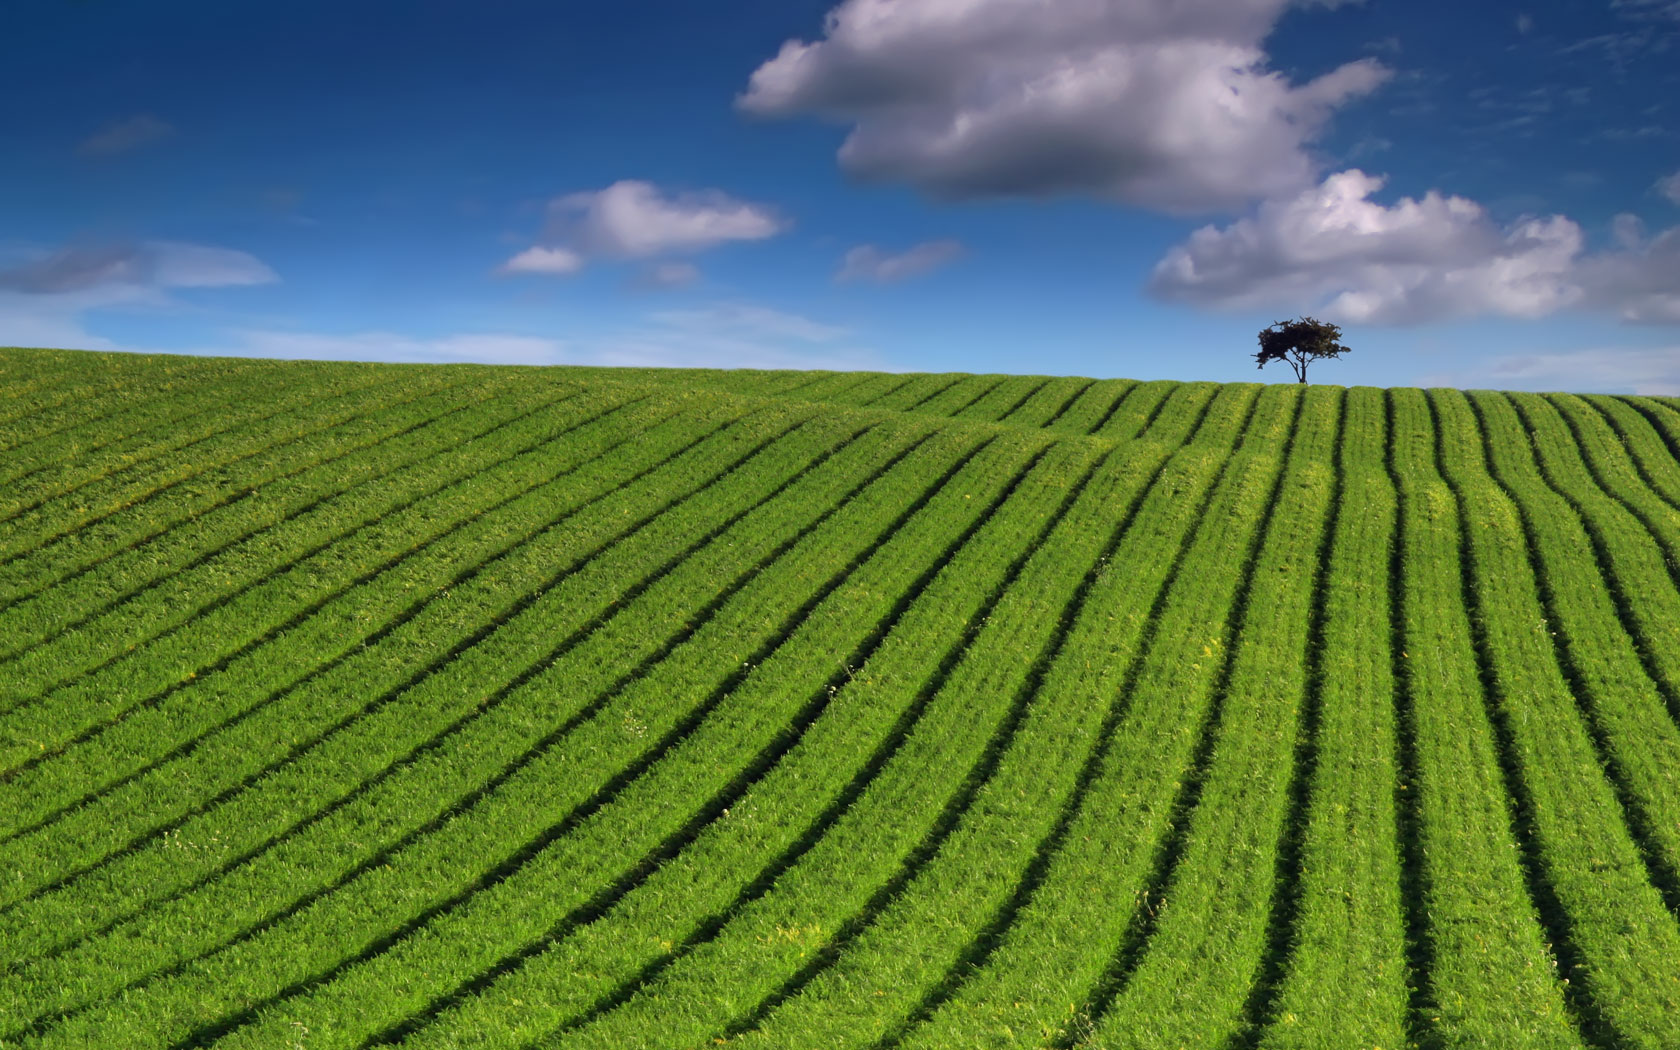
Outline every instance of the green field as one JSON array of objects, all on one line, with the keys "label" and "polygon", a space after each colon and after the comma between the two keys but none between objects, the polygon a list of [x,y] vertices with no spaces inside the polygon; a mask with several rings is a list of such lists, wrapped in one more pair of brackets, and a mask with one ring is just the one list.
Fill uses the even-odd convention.
[{"label": "green field", "polygon": [[967,375],[380,365],[0,349],[0,1046],[37,1048],[860,1048],[1677,1048],[1680,1038],[1680,403],[1666,398]]}]

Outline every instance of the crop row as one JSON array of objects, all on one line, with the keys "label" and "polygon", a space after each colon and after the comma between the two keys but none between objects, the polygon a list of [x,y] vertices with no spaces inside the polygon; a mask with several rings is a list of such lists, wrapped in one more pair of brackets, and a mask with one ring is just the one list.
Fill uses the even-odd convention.
[{"label": "crop row", "polygon": [[[782,971],[758,975],[765,993],[787,992],[787,982],[813,977],[794,952],[835,927],[818,916],[789,916],[819,900],[824,911],[855,908],[853,919],[838,923],[839,936],[868,927],[868,920],[933,850],[925,836],[948,832],[1021,721],[1035,671],[1024,655],[1043,651],[1059,628],[1056,615],[1080,579],[1065,562],[1085,546],[1085,560],[1096,554],[1105,499],[1133,499],[1170,448],[1115,452],[1061,515],[992,609],[965,650],[947,653],[939,677],[913,706],[927,705],[901,747],[880,757],[878,772],[842,792],[794,849],[756,873],[748,855],[737,880],[709,892],[739,892],[710,918],[702,908],[688,913],[686,930],[672,911],[675,887],[689,888],[723,859],[720,849],[759,824],[781,826],[806,782],[796,766],[740,800],[705,852],[651,883],[602,920],[415,1038],[418,1042],[448,1045],[479,1029],[487,1016],[512,1015],[515,1031],[577,1029],[581,1038],[614,1041],[626,1030],[645,1029],[649,1011],[664,1017],[669,983],[713,982],[721,959],[735,982],[739,958],[761,953],[768,937]],[[860,667],[839,695],[868,698],[886,688],[914,688],[916,635],[901,639],[891,636],[875,660]],[[823,734],[830,742],[800,759],[822,765],[852,730],[844,720]],[[582,977],[603,971],[625,975],[617,988],[604,989]],[[942,808],[921,797],[932,784],[955,793]],[[626,941],[649,944],[647,953],[614,963]],[[924,596],[906,614],[921,620],[937,612]],[[525,1009],[530,1002],[557,1004],[559,1009]],[[610,1035],[583,1034],[604,1025]],[[739,812],[747,826],[733,830]],[[1196,417],[1185,414],[1185,434]],[[839,785],[844,767],[831,774]]]},{"label": "crop row", "polygon": [[[647,803],[637,787],[646,768],[728,776],[711,762],[691,765],[698,739],[719,737],[721,745],[746,749],[752,737],[737,720],[751,714],[754,703],[793,702],[784,689],[765,697],[743,687],[783,664],[764,659],[792,635],[797,642],[792,660],[832,665],[846,634],[810,621],[819,608],[865,619],[880,590],[849,579],[864,564],[901,573],[899,556],[916,556],[918,529],[899,530],[906,521],[939,521],[942,514],[917,512],[936,493],[948,493],[938,507],[959,514],[980,512],[979,502],[951,484],[988,485],[1000,452],[980,457],[972,436],[928,442],[786,553],[785,575],[761,573],[727,605],[730,616],[716,615],[645,674],[624,683],[561,741],[547,741],[494,789],[410,843],[369,864],[334,891],[265,924],[260,930],[134,994],[181,1023],[192,1023],[195,1011],[176,1014],[169,1002],[202,1003],[207,981],[220,989],[214,1000],[245,1006],[271,995],[281,1000],[361,958],[375,966],[392,943],[391,928],[429,928],[428,919],[470,923],[477,912],[545,885],[540,908],[566,910],[547,871],[593,830],[609,825],[616,808]],[[550,693],[578,688],[569,664],[531,682]],[[777,736],[786,720],[753,717],[757,735]],[[625,840],[612,849],[586,851],[591,863],[603,863],[635,843]],[[827,578],[815,597],[787,580]],[[440,880],[438,861],[474,858]],[[66,1031],[97,1022],[104,1009],[78,1016]],[[687,795],[658,795],[672,805],[687,804]],[[526,924],[541,917],[542,910],[523,913]],[[640,828],[647,835],[659,831],[652,821]],[[434,929],[416,944],[436,940]]]},{"label": "crop row", "polygon": [[[1,735],[35,743],[34,752],[54,751],[68,739],[165,690],[189,682],[290,627],[299,614],[373,579],[420,547],[459,528],[482,534],[499,516],[483,517],[542,485],[573,468],[592,470],[589,460],[635,434],[636,410],[610,418],[604,426],[582,426],[571,413],[544,410],[555,396],[540,393],[516,400],[509,425],[462,433],[471,438],[332,499],[185,572],[168,576],[68,633],[20,654],[10,665]],[[15,772],[33,749],[14,745],[1,766]],[[76,709],[79,719],[67,721],[60,712],[41,725],[42,709]],[[75,689],[89,700],[71,705],[59,693]],[[626,400],[622,394],[607,394],[606,408]],[[330,645],[319,658],[331,658]]]},{"label": "crop row", "polygon": [[371,477],[400,468],[441,447],[435,440],[447,431],[437,420],[469,411],[475,403],[453,388],[412,390],[392,384],[376,399],[364,399],[341,419],[316,417],[308,433],[202,472],[187,480],[148,491],[98,521],[97,528],[86,525],[0,568],[0,633],[8,638],[4,656],[11,656],[104,610],[149,583],[205,561],[253,533],[301,513]]}]

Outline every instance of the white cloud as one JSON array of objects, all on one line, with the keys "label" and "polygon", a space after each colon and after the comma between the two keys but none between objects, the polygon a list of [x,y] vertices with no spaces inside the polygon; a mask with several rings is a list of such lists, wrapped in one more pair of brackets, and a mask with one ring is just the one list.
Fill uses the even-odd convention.
[{"label": "white cloud", "polygon": [[1680,205],[1680,170],[1675,173],[1660,179],[1655,184],[1655,188],[1665,197],[1674,204]]},{"label": "white cloud", "polygon": [[1306,84],[1294,85],[1269,68],[1262,45],[1290,0],[846,0],[827,15],[823,40],[791,41],[753,73],[738,106],[765,117],[816,114],[852,124],[838,157],[846,171],[863,178],[906,181],[944,199],[1088,193],[1174,213],[1231,208],[1262,197],[1295,191],[1313,180],[1316,166],[1305,150],[1339,105],[1374,90],[1390,74],[1375,58],[1350,62]]},{"label": "white cloud", "polygon": [[1667,396],[1680,395],[1680,345],[1656,348],[1603,348],[1547,354],[1500,355],[1470,369],[1427,376],[1420,379],[1420,385],[1494,389],[1618,393]]},{"label": "white cloud", "polygon": [[768,206],[741,201],[717,190],[665,194],[652,184],[641,180],[621,180],[601,190],[567,194],[548,203],[548,218],[538,246],[520,253],[503,265],[502,272],[574,273],[590,258],[646,258],[664,254],[697,252],[729,242],[763,240],[783,231],[789,225]]},{"label": "white cloud", "polygon": [[894,282],[929,272],[959,257],[963,250],[960,242],[953,239],[942,239],[919,243],[899,254],[885,254],[873,244],[860,245],[849,250],[845,255],[835,278],[839,282],[870,281],[882,283]]},{"label": "white cloud", "polygon": [[568,275],[578,272],[584,265],[584,257],[566,248],[533,246],[518,253],[500,266],[498,272],[506,274],[532,273],[558,275]]},{"label": "white cloud", "polygon": [[1501,231],[1476,202],[1431,191],[1420,200],[1405,197],[1388,207],[1368,199],[1385,181],[1354,169],[1328,177],[1321,185],[1291,199],[1264,203],[1255,214],[1222,229],[1205,225],[1168,253],[1154,269],[1148,289],[1160,298],[1221,307],[1306,307],[1339,321],[1398,324],[1490,313],[1523,318],[1538,317],[1578,303],[1586,296],[1575,269],[1583,241],[1580,228],[1565,217],[1525,218]]},{"label": "white cloud", "polygon": [[1516,17],[1515,25],[1517,32],[1521,35],[1528,35],[1534,31],[1535,27],[1535,22],[1531,15],[1524,13],[1519,13]]},{"label": "white cloud", "polygon": [[107,126],[81,142],[76,148],[76,153],[85,158],[109,157],[129,152],[168,137],[175,132],[172,126],[151,114],[140,114]]},{"label": "white cloud", "polygon": [[1621,234],[1630,238],[1622,243],[1623,250],[1591,257],[1581,262],[1579,279],[1587,289],[1591,305],[1616,313],[1623,321],[1644,324],[1680,324],[1680,226],[1670,228],[1646,242],[1640,239],[1643,230],[1624,227]]}]

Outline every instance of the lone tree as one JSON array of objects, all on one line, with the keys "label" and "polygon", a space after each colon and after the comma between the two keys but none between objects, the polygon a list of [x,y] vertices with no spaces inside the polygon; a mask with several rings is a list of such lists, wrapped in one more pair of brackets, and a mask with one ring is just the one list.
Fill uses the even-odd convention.
[{"label": "lone tree", "polygon": [[1309,316],[1295,321],[1277,322],[1258,334],[1260,349],[1255,355],[1260,369],[1273,360],[1284,360],[1293,368],[1299,383],[1307,383],[1306,373],[1309,363],[1319,358],[1336,358],[1351,350],[1338,342],[1341,332],[1339,326],[1320,322]]}]

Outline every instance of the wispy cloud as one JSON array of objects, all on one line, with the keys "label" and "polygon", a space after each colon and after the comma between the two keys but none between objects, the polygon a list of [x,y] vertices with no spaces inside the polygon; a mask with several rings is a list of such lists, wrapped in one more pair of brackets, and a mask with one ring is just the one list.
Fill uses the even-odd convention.
[{"label": "wispy cloud", "polygon": [[109,125],[82,141],[76,148],[76,153],[83,158],[107,158],[130,152],[169,137],[176,131],[171,125],[149,113],[143,113]]},{"label": "wispy cloud", "polygon": [[1659,180],[1653,185],[1655,189],[1674,204],[1680,205],[1680,170]]},{"label": "wispy cloud", "polygon": [[1425,386],[1450,386],[1466,389],[1501,389],[1611,393],[1669,396],[1680,395],[1680,345],[1652,348],[1597,348],[1557,353],[1500,355],[1464,369],[1440,372],[1420,377],[1418,383]]},{"label": "wispy cloud", "polygon": [[[652,311],[630,325],[589,339],[560,339],[510,332],[474,332],[422,337],[385,330],[333,332],[243,328],[229,331],[225,340],[190,351],[199,354],[295,359],[378,361],[429,363],[469,362],[486,364],[828,369],[884,369],[884,363],[874,351],[847,343],[848,330],[756,303],[720,302],[693,309]],[[0,321],[4,321],[4,300],[0,298]],[[77,345],[61,342],[36,345]]]},{"label": "wispy cloud", "polygon": [[249,253],[232,249],[181,242],[156,240],[133,243],[84,245],[39,255],[22,264],[0,272],[0,289],[45,296],[103,288],[129,287],[142,290],[177,288],[221,287],[270,283],[279,280],[273,270]]},{"label": "wispy cloud", "polygon": [[701,275],[698,267],[691,263],[679,261],[668,261],[653,264],[644,268],[637,276],[633,283],[635,287],[643,289],[672,289],[690,286],[699,281]]},{"label": "wispy cloud", "polygon": [[234,331],[228,345],[201,349],[196,353],[287,359],[371,361],[426,363],[463,362],[494,364],[543,365],[567,363],[568,345],[561,340],[509,333],[464,333],[434,338],[419,338],[386,331],[334,333],[242,329]]},{"label": "wispy cloud", "polygon": [[0,345],[30,345],[93,349],[116,349],[112,343],[88,332],[83,323],[89,312],[168,309],[177,305],[168,293],[174,289],[219,288],[265,284],[279,280],[273,270],[250,254],[232,249],[174,241],[146,241],[135,243],[77,245],[50,252],[28,252],[22,261],[0,271]]},{"label": "wispy cloud", "polygon": [[961,243],[953,238],[922,242],[898,254],[885,253],[872,243],[851,248],[845,255],[834,279],[842,283],[865,281],[891,283],[928,273],[959,257],[963,251]]}]

